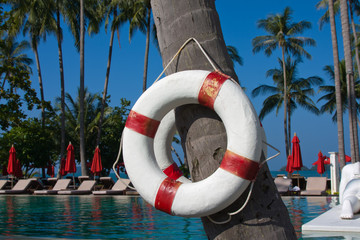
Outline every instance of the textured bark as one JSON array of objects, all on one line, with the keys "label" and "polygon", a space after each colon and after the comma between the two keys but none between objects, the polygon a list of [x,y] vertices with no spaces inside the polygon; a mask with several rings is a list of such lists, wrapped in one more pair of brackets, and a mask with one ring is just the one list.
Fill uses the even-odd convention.
[{"label": "textured bark", "polygon": [[[63,64],[62,43],[62,39],[60,23],[60,13],[58,8],[56,12],[57,18],[57,34],[56,32],[58,46],[59,64],[60,75],[61,91],[61,144],[60,149],[61,147],[60,154],[60,162],[59,162],[61,165],[61,160],[65,155],[65,86],[64,71]],[[60,177],[60,175],[58,172],[58,177]],[[60,173],[60,169],[59,167],[59,171]]]},{"label": "textured bark", "polygon": [[281,46],[282,54],[283,73],[284,83],[284,131],[285,141],[286,159],[291,154],[290,150],[291,152],[290,135],[292,133],[288,132],[287,125],[287,120],[288,122],[287,116],[288,112],[287,107],[288,109],[287,96],[287,82],[285,56],[285,47],[283,46]]},{"label": "textured bark", "polygon": [[[354,78],[353,69],[353,65],[351,53],[350,31],[349,27],[348,6],[346,0],[340,0],[341,16],[342,33],[345,61],[346,68],[347,84],[347,89],[349,109],[349,117],[350,139],[350,145],[352,161],[353,163],[357,161],[357,157],[355,147],[355,136],[353,120],[354,119],[353,115],[357,113],[354,109],[355,100],[352,89],[354,89],[354,85],[353,76]],[[356,135],[357,137],[357,132]]]},{"label": "textured bark", "polygon": [[36,63],[38,74],[39,84],[41,100],[41,119],[42,127],[46,126],[45,125],[45,110],[44,103],[45,99],[44,98],[44,94],[42,78],[40,63],[37,46],[34,46],[33,50],[35,55]]},{"label": "textured bark", "polygon": [[[107,64],[106,75],[104,85],[104,89],[102,98],[101,113],[100,112],[99,126],[96,144],[98,146],[100,145],[101,135],[103,121],[104,113],[105,106],[109,79],[110,71],[112,56],[113,40],[114,38],[115,28],[113,28],[112,27],[111,32],[109,47],[108,60]],[[114,16],[116,16],[116,12],[115,11]]]},{"label": "textured bark", "polygon": [[[222,72],[237,79],[227,52],[214,2],[213,0],[184,0],[180,1],[172,0],[152,0],[151,3],[158,36],[159,44],[164,66],[168,63],[180,47],[188,38],[193,37],[197,39]],[[258,174],[250,201],[243,211],[233,217],[229,223],[219,225],[209,222],[207,217],[202,218],[204,228],[209,239],[296,239],[295,231],[291,223],[287,210],[278,194],[266,164]],[[198,181],[211,175],[219,166],[226,148],[226,134],[224,126],[215,112],[207,108],[197,105],[185,105],[176,109],[176,122],[181,139],[184,152],[190,168],[191,176],[193,181]],[[178,71],[196,69],[213,70],[211,66],[196,45],[192,43],[186,46],[174,63],[167,69],[166,73],[170,74]],[[248,194],[243,194],[238,200],[226,209],[214,215],[213,218],[219,221],[227,219],[227,213],[240,207]]]},{"label": "textured bark", "polygon": [[[354,88],[351,89],[352,92],[351,95],[354,96],[353,115],[352,123],[353,125],[354,133],[354,137],[355,151],[356,161],[359,161],[359,147],[358,138],[357,119],[356,101],[355,90],[355,83],[353,81],[352,85],[354,85]],[[358,38],[356,29],[353,17],[352,1],[350,0],[349,0],[350,10],[351,27],[352,27],[353,38],[355,39],[353,43],[356,46],[353,46],[355,50],[355,57],[357,69],[359,74],[360,74],[360,63],[359,52],[357,44],[357,40]],[[354,81],[354,79],[351,80]]]},{"label": "textured bark", "polygon": [[146,29],[147,27],[146,34],[146,45],[144,61],[144,65],[143,82],[143,92],[145,92],[147,88],[147,75],[149,50],[150,36],[150,29],[151,13],[151,9],[148,9],[147,18]]},{"label": "textured bark", "polygon": [[336,26],[334,12],[333,0],[329,0],[329,15],[330,21],[331,33],[333,52],[335,86],[336,102],[337,118],[338,140],[338,148],[340,161],[340,165],[341,169],[345,166],[345,152],[344,139],[343,116],[343,112],[341,94],[341,84],[340,80],[339,61],[338,45],[336,31]]},{"label": "textured bark", "polygon": [[84,108],[84,41],[85,43],[84,38],[85,38],[84,33],[85,29],[84,22],[84,0],[80,0],[80,94],[79,98],[80,104],[80,154],[81,168],[81,172],[83,176],[86,176],[88,171],[86,166],[85,145],[85,136],[84,131],[85,133]]}]

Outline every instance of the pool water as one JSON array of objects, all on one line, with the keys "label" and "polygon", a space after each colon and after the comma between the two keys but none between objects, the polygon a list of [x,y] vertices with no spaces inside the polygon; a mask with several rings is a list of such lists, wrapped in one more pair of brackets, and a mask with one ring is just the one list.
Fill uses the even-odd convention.
[{"label": "pool water", "polygon": [[[13,196],[0,196],[0,238],[52,238],[97,239],[111,238],[116,239],[207,239],[200,218],[184,218],[171,216],[157,210],[143,201],[142,197],[115,196]],[[301,225],[309,221],[330,208],[337,198],[325,197],[284,197],[283,200],[289,211],[289,215],[297,233],[298,238],[301,238]]]}]

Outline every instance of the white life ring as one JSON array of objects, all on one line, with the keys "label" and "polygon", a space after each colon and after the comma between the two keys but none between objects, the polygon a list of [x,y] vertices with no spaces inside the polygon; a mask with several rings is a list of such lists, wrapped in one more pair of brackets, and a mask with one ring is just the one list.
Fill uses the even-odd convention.
[{"label": "white life ring", "polygon": [[176,132],[175,118],[175,114],[174,110],[170,110],[161,121],[157,131],[154,138],[154,152],[156,160],[161,170],[169,177],[175,180],[185,183],[190,183],[191,181],[182,175],[182,173],[172,158],[171,149],[173,138]]},{"label": "white life ring", "polygon": [[[175,113],[176,111],[172,110],[167,113],[160,123],[157,131],[154,138],[154,152],[156,160],[161,170],[169,177],[180,182],[187,183],[191,182],[189,179],[183,176],[181,171],[175,162],[172,157],[171,150],[173,138],[176,132]],[[262,149],[265,160],[267,157],[267,152],[266,137],[265,130],[260,122],[262,142]]]},{"label": "white life ring", "polygon": [[[129,176],[134,186],[143,198],[156,208],[170,214],[187,217],[198,217],[210,215],[224,209],[237,199],[244,191],[250,182],[254,180],[258,171],[262,147],[262,139],[259,120],[251,103],[239,85],[221,73],[196,70],[175,73],[152,85],[137,101],[129,114],[123,134],[123,150],[124,162]],[[171,110],[183,104],[200,104],[215,110],[224,123],[227,135],[227,149],[220,166],[211,176],[199,182],[183,184],[168,177],[162,172],[157,164],[154,153],[154,138],[161,119]]]}]

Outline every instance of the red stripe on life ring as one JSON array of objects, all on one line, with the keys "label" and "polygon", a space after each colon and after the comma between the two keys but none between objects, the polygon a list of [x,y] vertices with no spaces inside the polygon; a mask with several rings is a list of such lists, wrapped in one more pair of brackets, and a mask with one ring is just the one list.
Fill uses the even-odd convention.
[{"label": "red stripe on life ring", "polygon": [[199,104],[203,105],[212,109],[216,98],[220,90],[222,85],[229,77],[219,72],[211,72],[206,78],[204,81],[202,86],[199,92],[198,98]]},{"label": "red stripe on life ring", "polygon": [[219,167],[223,169],[244,179],[252,181],[256,178],[259,168],[259,163],[256,162],[239,155],[228,150],[227,150]]},{"label": "red stripe on life ring", "polygon": [[182,176],[182,172],[181,171],[177,165],[178,164],[174,163],[170,165],[170,166],[163,170],[163,171],[166,175],[172,179],[176,180],[180,177]]},{"label": "red stripe on life ring", "polygon": [[127,119],[125,126],[126,127],[136,132],[149,137],[153,139],[155,135],[157,130],[160,123],[161,122],[147,117],[146,116],[131,110]]},{"label": "red stripe on life ring", "polygon": [[161,184],[158,190],[155,200],[155,208],[167,213],[171,215],[171,209],[174,198],[178,189],[182,183],[174,180],[169,177],[167,177]]}]

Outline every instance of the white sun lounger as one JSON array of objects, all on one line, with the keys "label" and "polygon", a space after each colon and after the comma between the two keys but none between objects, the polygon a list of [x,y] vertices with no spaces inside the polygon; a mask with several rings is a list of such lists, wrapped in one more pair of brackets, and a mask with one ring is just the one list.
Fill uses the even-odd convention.
[{"label": "white sun lounger", "polygon": [[84,180],[80,185],[78,189],[74,190],[64,190],[58,191],[58,194],[63,195],[78,195],[91,194],[94,187],[96,183],[96,181],[94,180]]},{"label": "white sun lounger", "polygon": [[35,178],[31,178],[29,179],[20,179],[11,190],[0,190],[0,194],[21,194],[32,193],[33,189],[36,188],[36,189],[43,188],[42,184]]},{"label": "white sun lounger", "polygon": [[57,194],[59,190],[66,190],[68,187],[71,181],[71,179],[58,179],[56,183],[52,189],[48,190],[38,190],[34,191],[34,194],[37,195]]},{"label": "white sun lounger", "polygon": [[126,187],[127,189],[127,183],[128,185],[130,181],[127,179],[119,179],[113,186],[112,188],[108,190],[103,190],[95,191],[91,192],[95,195],[124,195],[125,193]]}]

